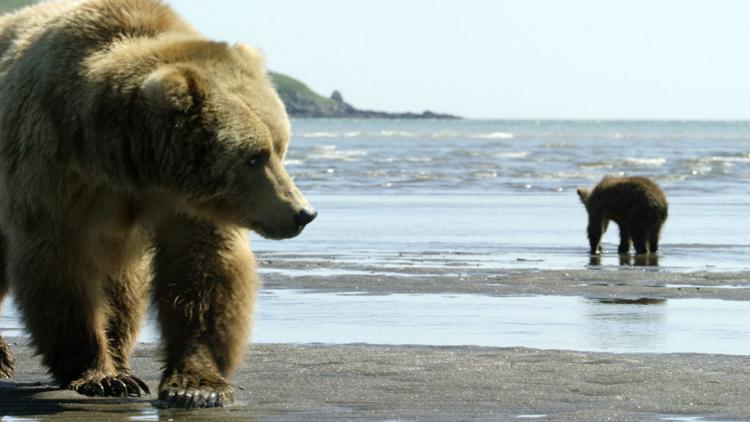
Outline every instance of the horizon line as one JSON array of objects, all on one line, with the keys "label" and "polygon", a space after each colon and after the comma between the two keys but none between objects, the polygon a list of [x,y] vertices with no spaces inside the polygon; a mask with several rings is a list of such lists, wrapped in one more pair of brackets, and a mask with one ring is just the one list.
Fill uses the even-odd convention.
[{"label": "horizon line", "polygon": [[[480,121],[497,121],[520,122],[624,122],[622,123],[653,122],[688,123],[750,123],[750,117],[746,118],[638,118],[564,118],[552,117],[548,118],[514,117],[469,117],[457,115],[457,120]],[[449,121],[453,119],[429,118],[398,118],[376,117],[371,118],[363,117],[318,117],[296,116],[289,116],[292,120],[296,119],[305,120],[309,119],[332,120],[410,120],[439,121],[444,120]]]}]

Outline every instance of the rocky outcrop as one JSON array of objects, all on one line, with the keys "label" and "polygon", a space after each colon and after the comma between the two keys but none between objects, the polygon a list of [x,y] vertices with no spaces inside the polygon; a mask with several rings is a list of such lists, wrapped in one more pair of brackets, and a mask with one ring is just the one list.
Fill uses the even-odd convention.
[{"label": "rocky outcrop", "polygon": [[300,81],[282,74],[271,72],[270,74],[289,115],[293,117],[336,118],[374,118],[397,119],[460,119],[457,116],[426,111],[419,113],[408,112],[404,113],[395,113],[358,109],[346,102],[339,91],[334,91],[328,99],[316,93]]},{"label": "rocky outcrop", "polygon": [[447,114],[436,113],[428,110],[421,113],[406,112],[404,113],[396,113],[357,109],[344,101],[343,97],[339,91],[334,91],[331,96],[330,99],[336,102],[338,109],[343,111],[344,114],[339,117],[368,118],[392,118],[415,119],[459,119],[459,117]]}]

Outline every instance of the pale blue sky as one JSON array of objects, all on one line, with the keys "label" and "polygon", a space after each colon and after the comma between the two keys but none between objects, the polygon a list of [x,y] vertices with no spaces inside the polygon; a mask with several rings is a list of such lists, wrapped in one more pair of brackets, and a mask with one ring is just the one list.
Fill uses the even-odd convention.
[{"label": "pale blue sky", "polygon": [[480,118],[549,118],[750,119],[750,1],[630,0],[277,0],[168,0],[183,16],[210,38],[251,43],[264,50],[270,68],[300,79],[324,96],[339,88],[345,99],[357,107],[395,111],[418,111],[429,109]]}]

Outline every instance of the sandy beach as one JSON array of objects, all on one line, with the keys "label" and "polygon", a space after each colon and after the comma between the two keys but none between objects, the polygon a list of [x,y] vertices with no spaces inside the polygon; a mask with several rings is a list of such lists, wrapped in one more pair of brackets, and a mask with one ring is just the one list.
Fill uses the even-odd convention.
[{"label": "sandy beach", "polygon": [[[236,404],[225,409],[182,411],[156,409],[149,398],[136,400],[90,399],[71,392],[51,389],[48,378],[23,343],[13,343],[13,349],[21,362],[14,382],[0,383],[0,414],[8,421],[31,420],[261,420],[278,421],[307,420],[506,420],[533,419],[563,421],[722,420],[747,420],[750,416],[750,358],[714,355],[627,355],[549,351],[515,348],[377,346],[265,345],[254,347],[237,379]],[[141,345],[135,354],[134,367],[155,392],[158,381],[159,367],[153,346]]]},{"label": "sandy beach", "polygon": [[[376,345],[254,344],[237,379],[236,404],[225,409],[182,411],[156,409],[150,397],[137,400],[91,399],[54,388],[23,338],[14,338],[11,346],[18,360],[16,378],[0,383],[0,414],[5,421],[82,419],[151,420],[378,420],[514,420],[597,421],[606,420],[721,421],[750,420],[750,356],[699,354],[654,354],[594,353],[509,347]],[[365,276],[295,277],[267,274],[265,288],[284,289],[310,288],[340,292],[365,290],[372,294],[404,292],[468,292],[495,295],[520,294],[588,295],[639,298],[676,298],[695,297],[749,300],[748,289],[728,289],[721,286],[746,284],[749,277],[743,273],[666,273],[643,267],[633,267],[622,270],[516,271],[493,275],[479,271],[459,277],[445,277],[431,283],[413,276]],[[134,370],[156,391],[159,375],[156,345],[140,344],[132,360]],[[311,268],[312,262],[296,261],[276,262],[278,268]],[[486,282],[489,276],[503,280],[499,286]],[[685,287],[664,287],[671,283]]]}]

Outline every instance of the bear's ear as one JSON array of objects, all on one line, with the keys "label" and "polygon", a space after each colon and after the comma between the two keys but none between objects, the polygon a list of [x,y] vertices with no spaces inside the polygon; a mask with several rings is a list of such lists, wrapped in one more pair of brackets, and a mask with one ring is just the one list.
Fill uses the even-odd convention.
[{"label": "bear's ear", "polygon": [[265,58],[262,52],[258,49],[249,45],[241,43],[236,43],[233,47],[234,51],[236,52],[243,58],[244,62],[249,64],[255,69],[262,71],[265,67]]},{"label": "bear's ear", "polygon": [[590,192],[589,191],[588,189],[581,188],[577,188],[577,193],[582,203],[585,205]]},{"label": "bear's ear", "polygon": [[202,100],[203,90],[192,70],[173,67],[169,66],[165,66],[158,69],[151,73],[141,85],[141,91],[149,103],[157,107],[173,110],[181,112],[186,112],[200,104]]}]

